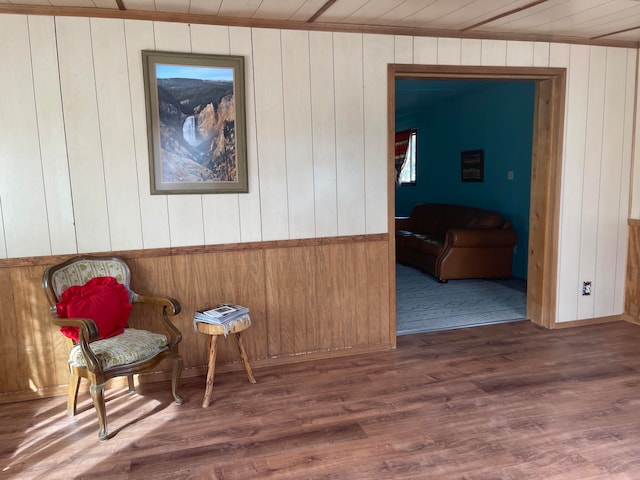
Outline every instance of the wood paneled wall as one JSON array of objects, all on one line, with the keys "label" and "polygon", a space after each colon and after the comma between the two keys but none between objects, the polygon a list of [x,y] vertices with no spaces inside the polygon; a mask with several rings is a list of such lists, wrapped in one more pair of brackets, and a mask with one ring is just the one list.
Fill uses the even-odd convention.
[{"label": "wood paneled wall", "polygon": [[[0,91],[3,112],[0,116],[0,258],[44,257],[82,252],[170,249],[346,236],[387,234],[391,185],[388,177],[386,68],[389,63],[567,68],[567,84],[559,234],[557,312],[556,323],[622,313],[626,252],[626,235],[637,51],[633,49],[508,40],[457,39],[218,26],[133,20],[1,14],[0,23]],[[220,195],[150,195],[145,106],[140,51],[144,49],[241,55],[245,58],[249,193]],[[287,326],[295,320],[332,318],[325,307],[336,298],[319,296],[318,291],[337,296],[349,315],[364,315],[362,308],[354,308],[363,298],[344,293],[344,287],[358,291],[389,284],[387,263],[379,268],[369,264],[370,243],[362,253],[353,244],[346,250],[319,243],[317,247],[281,252],[260,248],[265,297],[253,307],[270,318],[264,344],[251,344],[253,356],[300,352],[312,337],[324,348],[371,344],[371,331],[340,323],[328,333],[306,323],[303,346]],[[40,314],[39,269],[28,266],[3,269],[2,281],[18,293],[0,317],[3,340],[2,366],[8,372],[25,326],[16,319],[32,322],[28,310]],[[187,256],[143,256],[133,259],[149,269],[177,273],[187,285],[195,282],[185,271],[212,273]],[[288,277],[299,278],[311,272],[315,282],[289,285],[301,298],[316,293],[304,305],[267,286]],[[59,380],[24,350],[22,364],[32,363],[35,390]],[[207,262],[246,262],[247,267],[257,269],[259,262],[248,253],[203,253]],[[368,299],[368,312],[380,297],[382,313],[389,311],[388,292]],[[581,281],[593,281],[594,295],[580,297]],[[39,339],[28,339],[29,348],[48,349]],[[197,293],[185,288],[185,299]],[[282,325],[273,322],[282,315]]]},{"label": "wood paneled wall", "polygon": [[[630,200],[630,182],[637,52],[633,50],[572,45],[567,52],[568,71],[561,214],[560,222],[558,313],[558,321],[581,320],[622,314],[624,310],[624,282],[626,266],[627,236],[627,224]],[[592,281],[592,293],[589,297],[580,295],[583,281]]]},{"label": "wood paneled wall", "polygon": [[[547,325],[620,315],[624,312],[624,285],[626,262],[627,221],[630,202],[630,184],[635,102],[637,49],[630,49],[524,41],[396,37],[396,63],[522,67],[558,67],[567,69],[566,98],[562,144],[563,152],[559,178],[554,175],[553,182],[560,184],[559,225],[553,227],[559,232],[558,250],[553,253],[555,261],[550,266],[557,274],[557,292],[548,292],[556,297],[556,317],[548,320]],[[581,296],[582,281],[592,281],[592,296]],[[532,211],[530,221],[538,222],[550,213],[543,211]],[[538,247],[534,239],[530,239],[530,247]],[[635,181],[636,189],[640,190],[640,181]]]},{"label": "wood paneled wall", "polygon": [[[0,145],[0,157],[5,175],[1,175],[0,259],[81,252],[126,250],[387,233],[386,65],[393,62],[393,36],[298,31],[111,19],[12,15],[0,15],[0,69],[11,73],[0,78],[3,106],[0,129],[10,133]],[[141,54],[142,49],[241,55],[245,58],[246,109],[249,194],[203,195],[150,195],[146,119]]]},{"label": "wood paneled wall", "polygon": [[[221,248],[180,249],[121,253],[132,269],[132,288],[139,293],[173,296],[181,301],[183,310],[176,318],[176,324],[183,334],[180,351],[184,359],[185,376],[202,374],[206,365],[209,337],[194,332],[192,321],[194,311],[221,301],[231,301],[249,306],[252,324],[245,337],[248,354],[254,366],[390,348],[388,264],[388,237],[382,234],[373,236],[341,237],[305,241],[234,245]],[[37,257],[21,263],[17,261],[0,263],[0,345],[0,402],[62,392],[57,387],[68,383],[66,362],[68,347],[63,337],[49,321],[47,301],[40,285],[45,266],[59,261],[62,257]],[[223,341],[219,344],[218,365],[236,363],[240,360],[234,341]],[[130,325],[149,329],[153,324],[151,315],[142,312],[136,303]],[[160,364],[160,376],[172,366]]]}]

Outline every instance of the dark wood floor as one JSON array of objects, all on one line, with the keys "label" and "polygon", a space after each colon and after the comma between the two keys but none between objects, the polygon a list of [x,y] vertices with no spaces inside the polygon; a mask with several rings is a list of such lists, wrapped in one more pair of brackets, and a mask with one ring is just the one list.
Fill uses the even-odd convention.
[{"label": "dark wood floor", "polygon": [[[396,351],[256,369],[257,384],[250,385],[242,371],[216,375],[213,404],[206,411],[201,406],[205,378],[186,379],[180,388],[186,403],[174,406],[166,383],[147,384],[134,395],[110,388],[107,408],[113,439],[99,444],[95,414],[90,408],[70,420],[65,414],[65,397],[0,405],[0,478],[91,479],[367,479],[640,479],[640,327],[622,322],[562,330],[542,330],[525,321],[469,329],[399,337]],[[90,405],[85,394],[82,405]]]}]

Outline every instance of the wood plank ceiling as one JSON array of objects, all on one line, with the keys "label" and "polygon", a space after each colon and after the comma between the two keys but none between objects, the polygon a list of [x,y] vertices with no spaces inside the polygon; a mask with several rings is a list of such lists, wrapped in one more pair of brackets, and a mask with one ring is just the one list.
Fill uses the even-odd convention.
[{"label": "wood plank ceiling", "polygon": [[157,18],[162,20],[191,21],[195,23],[234,24],[283,28],[366,31],[388,33],[486,38],[502,38],[600,44],[637,44],[640,40],[640,0],[634,0],[0,0],[0,13],[21,13],[98,16],[134,18]]}]

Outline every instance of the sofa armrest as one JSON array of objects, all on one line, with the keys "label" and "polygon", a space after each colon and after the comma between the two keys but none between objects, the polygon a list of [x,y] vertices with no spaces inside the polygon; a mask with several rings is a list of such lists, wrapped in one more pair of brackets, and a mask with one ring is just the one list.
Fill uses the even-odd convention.
[{"label": "sofa armrest", "polygon": [[493,247],[511,247],[515,245],[517,241],[517,234],[512,228],[504,228],[500,229],[451,229],[447,231],[445,241],[445,248],[462,247],[476,247],[480,248]]},{"label": "sofa armrest", "polygon": [[395,230],[397,231],[401,230],[412,231],[411,226],[412,222],[410,217],[395,217]]}]

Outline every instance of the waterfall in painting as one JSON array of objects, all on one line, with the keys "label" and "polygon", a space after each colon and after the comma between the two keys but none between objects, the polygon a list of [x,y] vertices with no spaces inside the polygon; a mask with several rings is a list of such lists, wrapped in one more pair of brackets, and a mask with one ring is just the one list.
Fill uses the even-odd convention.
[{"label": "waterfall in painting", "polygon": [[197,132],[196,127],[196,119],[193,115],[186,118],[183,124],[183,138],[192,146],[197,146],[201,141]]}]

